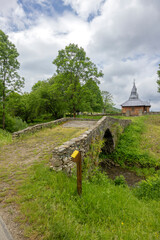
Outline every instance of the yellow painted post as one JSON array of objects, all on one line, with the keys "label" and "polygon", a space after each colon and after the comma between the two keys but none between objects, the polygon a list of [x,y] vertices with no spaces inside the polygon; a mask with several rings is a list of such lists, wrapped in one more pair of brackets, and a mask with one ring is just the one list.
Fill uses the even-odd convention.
[{"label": "yellow painted post", "polygon": [[77,191],[80,196],[82,193],[82,166],[81,153],[79,151],[75,150],[71,156],[72,157],[72,161],[77,163]]}]

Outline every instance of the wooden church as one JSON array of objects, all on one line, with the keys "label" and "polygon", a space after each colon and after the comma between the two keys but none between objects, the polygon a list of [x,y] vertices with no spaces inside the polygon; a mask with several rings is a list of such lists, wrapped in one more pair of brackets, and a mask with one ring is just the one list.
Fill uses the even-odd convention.
[{"label": "wooden church", "polygon": [[131,93],[129,99],[121,105],[122,107],[122,113],[126,114],[126,116],[138,116],[143,114],[149,112],[149,110],[151,106],[149,102],[140,100],[138,95],[137,90],[135,83],[135,81],[134,80],[132,91],[131,89]]}]

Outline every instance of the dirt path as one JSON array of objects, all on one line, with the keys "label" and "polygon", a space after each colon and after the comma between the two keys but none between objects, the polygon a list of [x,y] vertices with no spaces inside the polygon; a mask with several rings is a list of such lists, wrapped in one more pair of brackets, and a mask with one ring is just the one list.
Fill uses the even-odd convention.
[{"label": "dirt path", "polygon": [[59,126],[51,129],[45,129],[28,136],[24,137],[19,140],[16,140],[11,144],[0,147],[0,202],[0,215],[6,224],[14,239],[15,240],[19,240],[26,239],[23,235],[23,230],[21,230],[20,225],[16,220],[21,214],[19,210],[18,205],[15,204],[15,200],[17,195],[17,187],[24,182],[27,177],[27,170],[33,163],[38,162],[44,161],[49,164],[49,160],[51,156],[52,149],[56,146],[60,145],[64,142],[83,133],[87,128],[66,128]]}]

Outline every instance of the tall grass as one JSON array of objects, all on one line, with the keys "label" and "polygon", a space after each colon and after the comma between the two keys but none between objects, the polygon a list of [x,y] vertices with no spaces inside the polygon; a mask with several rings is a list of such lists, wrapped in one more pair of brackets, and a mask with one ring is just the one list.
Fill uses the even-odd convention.
[{"label": "tall grass", "polygon": [[112,158],[122,165],[133,166],[144,168],[150,168],[155,167],[153,168],[160,166],[160,162],[159,159],[154,156],[151,153],[148,149],[144,149],[142,142],[143,142],[143,134],[147,131],[147,127],[148,127],[145,122],[150,117],[146,116],[142,116],[144,117],[131,118],[133,119],[133,123],[128,126],[125,130],[125,131],[121,136],[118,144],[114,153],[109,156]]},{"label": "tall grass", "polygon": [[19,221],[26,224],[25,231],[25,235],[31,239],[40,239],[53,240],[62,239],[69,240],[76,239],[80,240],[115,239],[132,240],[160,239],[160,202],[145,202],[137,199],[128,187],[120,186],[116,186],[109,181],[107,177],[97,184],[97,182],[83,181],[82,197],[78,197],[76,190],[76,178],[73,176],[69,178],[63,173],[56,173],[51,171],[43,164],[36,164],[29,169],[29,177],[23,186],[18,189],[19,195],[20,196],[17,201],[24,215]]},{"label": "tall grass", "polygon": [[1,146],[5,144],[11,143],[12,141],[12,135],[8,132],[4,130],[0,129],[0,146]]}]

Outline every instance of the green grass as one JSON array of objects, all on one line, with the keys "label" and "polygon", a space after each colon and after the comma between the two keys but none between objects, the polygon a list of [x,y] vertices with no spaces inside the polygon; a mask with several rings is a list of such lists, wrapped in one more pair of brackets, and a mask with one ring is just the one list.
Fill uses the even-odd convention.
[{"label": "green grass", "polygon": [[40,164],[36,164],[29,169],[28,178],[22,186],[18,188],[19,197],[16,200],[22,212],[21,216],[17,221],[21,222],[23,228],[25,225],[25,236],[29,237],[29,239],[41,239],[52,240],[63,239],[68,240],[77,239],[79,240],[88,239],[120,239],[127,240],[160,239],[160,201],[149,201],[145,202],[136,198],[132,191],[128,187],[116,186],[107,179],[107,177],[100,182],[102,183],[83,181],[83,190],[81,198],[76,194],[76,178],[73,176],[69,178],[63,173],[56,173],[52,171],[42,163]]},{"label": "green grass", "polygon": [[11,143],[12,141],[12,135],[8,132],[4,130],[0,129],[0,146]]},{"label": "green grass", "polygon": [[129,125],[121,136],[118,144],[114,153],[109,156],[119,163],[123,166],[131,167],[138,172],[139,175],[143,174],[145,175],[149,175],[154,173],[156,169],[160,167],[160,125],[158,124],[160,121],[160,116],[145,116],[128,118],[132,120],[132,124]]},{"label": "green grass", "polygon": [[[42,130],[34,134],[21,139],[14,144],[3,145],[3,153],[4,157],[0,157],[1,162],[0,175],[0,183],[7,185],[0,194],[0,201],[3,207],[12,205],[19,210],[19,214],[16,218],[16,221],[22,231],[24,236],[31,240],[73,240],[71,239],[84,240],[156,240],[160,239],[160,196],[159,192],[160,186],[160,178],[158,174],[141,183],[134,189],[129,189],[124,183],[122,177],[116,180],[116,182],[111,182],[105,175],[98,173],[91,181],[83,180],[81,197],[77,196],[76,185],[76,178],[74,175],[70,177],[61,172],[57,173],[49,169],[49,152],[44,152],[36,162],[33,161],[31,166],[25,165],[19,152],[16,152],[16,147],[24,148],[28,151],[33,149],[31,157],[40,153],[39,147],[43,143],[50,148],[55,143],[58,145],[67,140],[72,138],[73,134],[76,136],[85,130],[68,129],[64,129],[60,126],[55,128]],[[155,168],[159,163],[159,146],[154,144],[159,141],[159,123],[160,117],[145,116],[143,117],[132,118],[133,122],[126,130],[122,136],[116,150],[116,159],[123,165],[127,164],[144,174],[144,169],[147,175],[155,174]],[[21,158],[23,165],[17,165]],[[12,160],[13,150],[16,158]],[[12,150],[12,154],[8,155],[10,149]],[[156,142],[152,142],[152,138],[154,138]],[[143,140],[145,135],[147,140]],[[146,151],[146,143],[148,147]]]}]

